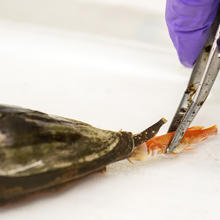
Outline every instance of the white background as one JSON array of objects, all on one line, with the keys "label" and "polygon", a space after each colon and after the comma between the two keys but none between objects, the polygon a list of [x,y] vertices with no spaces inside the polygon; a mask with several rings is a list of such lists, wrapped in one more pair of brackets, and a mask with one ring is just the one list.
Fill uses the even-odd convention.
[{"label": "white background", "polygon": [[[152,124],[162,117],[166,117],[170,121],[161,130],[160,134],[165,133],[177,107],[190,75],[191,70],[182,67],[177,58],[176,53],[169,38],[164,19],[165,1],[127,0],[73,0],[54,1],[50,0],[0,0],[0,102],[26,107],[83,121],[104,129],[118,130],[122,129],[134,132],[139,132]],[[106,175],[98,173],[78,181],[71,187],[54,195],[45,196],[9,207],[0,209],[0,220],[46,219],[84,220],[147,219],[153,220],[164,219],[194,220],[213,219],[219,219],[220,189],[220,154],[219,137],[217,136],[198,146],[194,152],[188,152],[172,159],[163,159],[143,162],[139,162],[133,165],[126,161],[122,161],[108,166]],[[214,124],[220,124],[219,112],[220,94],[220,80],[218,77],[211,95],[192,124],[210,126]]]}]

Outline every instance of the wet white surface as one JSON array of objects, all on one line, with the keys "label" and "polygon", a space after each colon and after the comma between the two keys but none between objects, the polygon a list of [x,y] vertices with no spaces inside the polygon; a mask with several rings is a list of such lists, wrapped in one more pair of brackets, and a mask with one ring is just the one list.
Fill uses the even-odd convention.
[{"label": "wet white surface", "polygon": [[[14,1],[0,1],[0,91],[1,103],[18,105],[84,121],[101,128],[116,130],[122,129],[137,132],[149,126],[160,118],[165,116],[170,122],[187,83],[190,71],[180,65],[168,36],[163,15],[164,6],[158,1],[152,4],[139,0],[135,4],[131,1],[102,1],[96,1],[92,3],[85,0],[72,2],[65,0],[62,5],[56,0],[56,7],[49,7],[50,0],[44,1],[48,4],[43,8],[43,0],[34,6],[27,1],[21,0],[19,5]],[[54,195],[42,197],[7,208],[0,209],[0,220],[49,219],[76,219],[80,220],[89,219],[141,219],[162,220],[169,219],[189,220],[200,219],[219,219],[220,189],[220,138],[217,136],[200,145],[196,151],[186,153],[172,159],[163,159],[143,162],[139,162],[133,165],[126,161],[122,161],[108,166],[106,174],[94,174],[77,182],[71,187]],[[220,125],[219,109],[220,97],[220,78],[218,78],[211,95],[203,107],[193,124],[208,126],[215,124]],[[161,130],[160,135],[167,130],[168,124]],[[61,16],[56,16],[60,12]]]}]

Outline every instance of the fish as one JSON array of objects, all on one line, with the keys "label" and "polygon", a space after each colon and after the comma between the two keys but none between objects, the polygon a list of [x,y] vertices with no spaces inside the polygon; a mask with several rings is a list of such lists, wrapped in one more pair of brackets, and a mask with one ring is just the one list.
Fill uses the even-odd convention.
[{"label": "fish", "polygon": [[144,143],[138,146],[131,155],[129,159],[129,161],[138,160],[144,160],[157,157],[157,156],[161,156],[172,155],[180,153],[184,151],[190,151],[196,149],[190,146],[193,145],[198,144],[206,140],[211,136],[217,135],[218,131],[217,124],[212,126],[208,128],[204,128],[203,126],[194,126],[190,128],[188,128],[183,137],[180,143],[174,151],[174,152],[170,154],[166,153],[166,150],[172,140],[174,136],[175,132],[170,132],[166,134],[160,136],[156,136],[152,138]]},{"label": "fish", "polygon": [[135,148],[156,135],[162,125],[166,123],[166,119],[162,118],[157,122],[140,133],[134,134],[128,131],[115,131],[100,129],[81,121],[48,114],[38,111],[14,106],[0,105],[0,205],[3,206],[7,204],[30,196],[37,193],[52,191],[83,177],[93,173],[102,171],[109,164],[128,158]]}]

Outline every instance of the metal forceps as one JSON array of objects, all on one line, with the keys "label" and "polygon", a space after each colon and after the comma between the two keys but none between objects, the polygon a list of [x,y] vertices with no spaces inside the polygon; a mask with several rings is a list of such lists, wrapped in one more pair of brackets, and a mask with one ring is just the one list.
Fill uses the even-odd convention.
[{"label": "metal forceps", "polygon": [[180,103],[175,115],[169,128],[168,132],[176,131],[174,136],[170,144],[166,150],[168,154],[169,153],[173,152],[180,142],[184,135],[187,129],[190,125],[192,121],[195,117],[208,96],[216,78],[220,68],[220,10],[219,10],[211,28],[209,36],[207,41],[197,60],[192,72],[188,85]]}]

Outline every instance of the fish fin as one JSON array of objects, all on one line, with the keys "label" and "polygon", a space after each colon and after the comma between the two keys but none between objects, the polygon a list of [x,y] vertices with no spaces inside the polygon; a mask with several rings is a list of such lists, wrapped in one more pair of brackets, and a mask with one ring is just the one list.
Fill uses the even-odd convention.
[{"label": "fish fin", "polygon": [[131,157],[127,158],[128,161],[132,164],[134,164],[133,157]]},{"label": "fish fin", "polygon": [[134,163],[133,161],[135,160],[142,161],[146,160],[147,158],[148,153],[147,148],[145,143],[144,143],[140,145],[135,148],[134,151],[133,151],[128,159],[129,162]]},{"label": "fish fin", "polygon": [[192,151],[196,149],[193,147],[187,147],[183,150],[186,151]]},{"label": "fish fin", "polygon": [[210,137],[206,137],[202,138],[202,141],[204,141],[208,139]]},{"label": "fish fin", "polygon": [[189,130],[201,130],[205,127],[203,126],[193,126],[189,128],[187,129]]},{"label": "fish fin", "polygon": [[166,156],[174,156],[175,154],[175,156],[179,153],[175,152],[171,152],[171,153],[166,154]]}]

